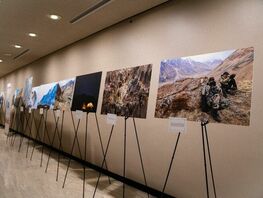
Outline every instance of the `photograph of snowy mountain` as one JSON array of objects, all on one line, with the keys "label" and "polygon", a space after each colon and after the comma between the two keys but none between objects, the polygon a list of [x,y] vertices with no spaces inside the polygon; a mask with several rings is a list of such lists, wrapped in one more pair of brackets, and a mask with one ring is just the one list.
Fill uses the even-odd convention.
[{"label": "photograph of snowy mountain", "polygon": [[152,70],[152,64],[144,65],[134,67],[126,68],[113,71],[107,72],[103,97],[101,113],[104,114],[111,113],[116,114],[119,116],[124,116],[140,118],[146,118],[150,85],[151,76]]},{"label": "photograph of snowy mountain", "polygon": [[40,97],[39,90],[40,92],[40,86],[36,86],[38,87],[33,87],[31,91],[30,100],[28,107],[33,109],[37,109],[38,101],[39,103],[40,98],[37,97]]},{"label": "photograph of snowy mountain", "polygon": [[30,77],[26,79],[24,89],[23,98],[23,102],[26,108],[29,107],[30,103],[30,98],[32,89],[33,77]]},{"label": "photograph of snowy mountain", "polygon": [[72,105],[71,110],[73,111],[80,110],[86,112],[96,112],[99,94],[101,79],[102,72],[98,72],[96,73],[88,74],[76,77],[75,87],[74,92]]},{"label": "photograph of snowy mountain", "polygon": [[52,83],[48,84],[45,84],[40,86],[37,93],[37,108],[53,109],[54,107],[56,95],[57,91],[58,83]]},{"label": "photograph of snowy mountain", "polygon": [[55,102],[54,109],[57,109],[65,111],[69,111],[71,110],[71,106],[73,98],[74,89],[75,85],[75,78],[70,78],[72,79],[68,79],[61,81],[59,81],[57,85],[57,93],[55,98]]},{"label": "photograph of snowy mountain", "polygon": [[18,107],[22,99],[22,97],[23,89],[16,88],[15,91],[14,95],[13,96],[13,101],[12,102],[15,107]]},{"label": "photograph of snowy mountain", "polygon": [[159,79],[159,83],[155,113],[155,117],[159,118],[178,117],[183,117],[193,121],[200,121],[201,118],[207,118],[212,122],[246,126],[250,124],[250,114],[251,104],[252,86],[254,51],[253,47],[238,49],[199,55],[166,60],[161,61]]}]

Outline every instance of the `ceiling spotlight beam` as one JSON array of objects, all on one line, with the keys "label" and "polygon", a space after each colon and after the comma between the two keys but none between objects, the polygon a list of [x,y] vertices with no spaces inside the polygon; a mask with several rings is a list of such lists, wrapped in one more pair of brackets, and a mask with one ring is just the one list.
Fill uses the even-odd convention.
[{"label": "ceiling spotlight beam", "polygon": [[86,10],[77,16],[73,18],[73,19],[69,22],[73,24],[74,23],[75,23],[91,14],[92,13],[96,11],[101,8],[107,4],[111,1],[113,0],[100,0],[99,2],[91,7],[90,7]]}]

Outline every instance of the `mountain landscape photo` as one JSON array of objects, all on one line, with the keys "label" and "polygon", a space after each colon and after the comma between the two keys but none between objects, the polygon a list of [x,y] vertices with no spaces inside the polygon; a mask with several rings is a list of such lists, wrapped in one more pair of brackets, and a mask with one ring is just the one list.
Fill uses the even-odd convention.
[{"label": "mountain landscape photo", "polygon": [[186,57],[169,60],[165,60],[161,62],[159,80],[159,84],[156,107],[155,113],[155,117],[159,118],[178,117],[183,117],[193,121],[200,121],[201,118],[206,117],[212,122],[220,122],[211,115],[211,111],[202,112],[201,103],[201,91],[205,80],[213,77],[218,87],[221,86],[220,81],[222,74],[227,73],[234,76],[237,85],[237,89],[226,96],[220,95],[222,101],[227,101],[227,107],[218,110],[221,123],[237,125],[249,125],[250,121],[251,98],[252,92],[253,63],[254,59],[254,50],[253,46],[248,48],[239,49],[188,57]]},{"label": "mountain landscape photo", "polygon": [[64,110],[69,111],[71,108],[72,101],[73,99],[73,95],[75,83],[75,78],[71,78],[73,79],[62,80],[64,81],[59,81],[57,85],[57,90],[55,102],[54,109]]}]

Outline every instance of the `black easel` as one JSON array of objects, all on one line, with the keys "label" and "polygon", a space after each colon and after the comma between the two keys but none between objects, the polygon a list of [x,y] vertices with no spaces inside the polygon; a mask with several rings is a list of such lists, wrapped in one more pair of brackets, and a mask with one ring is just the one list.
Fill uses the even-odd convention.
[{"label": "black easel", "polygon": [[[86,118],[85,133],[85,141],[84,146],[85,144],[84,149],[84,161],[86,161],[86,157],[87,143],[87,138],[88,122],[88,118],[89,112],[86,112]],[[86,171],[86,167],[84,163],[83,166],[83,198],[85,197],[85,185]]]},{"label": "black easel", "polygon": [[9,129],[7,137],[7,142],[9,138],[10,140],[10,145],[13,146],[13,142],[15,141],[14,136],[15,138],[15,132],[12,132],[12,136],[11,133],[12,128],[14,131],[15,129],[13,129],[16,118],[17,118],[17,111],[18,110],[14,109],[14,113],[11,120],[11,110],[10,108],[10,112],[9,119],[10,120],[9,123],[10,121]]},{"label": "black easel", "polygon": [[167,175],[165,181],[162,191],[162,193],[161,198],[164,196],[165,189],[167,184],[170,173],[174,160],[174,159],[176,152],[180,137],[181,133],[179,132],[177,136],[176,144],[175,145],[171,160],[169,166]]},{"label": "black easel", "polygon": [[[79,151],[80,157],[81,160],[82,158],[81,152],[78,139],[78,133],[80,121],[80,117],[78,120],[77,126],[76,128],[74,118],[71,110],[71,116],[73,124],[74,134],[75,134],[74,136],[73,143],[71,149],[70,155],[72,155],[74,150],[76,140],[77,142]],[[71,161],[71,157],[68,162],[67,167],[66,173],[64,179],[63,185],[62,188],[66,187],[65,186],[65,184],[69,168]]]},{"label": "black easel", "polygon": [[[34,124],[36,128],[36,125],[34,115],[34,111],[32,108],[29,113],[31,118],[31,122],[29,130],[29,137],[33,136],[32,135],[32,131],[33,125]],[[27,159],[29,149],[30,139],[28,139],[27,144],[26,157]]]},{"label": "black easel", "polygon": [[[29,121],[27,116],[26,115],[25,109],[22,105],[20,108],[20,115],[22,114],[22,116],[20,116],[21,127],[22,131],[20,132],[25,135],[28,124],[28,120]],[[20,140],[20,142],[18,152],[20,152],[22,145],[24,137],[25,136],[21,135]],[[22,108],[24,109],[21,109]]]},{"label": "black easel", "polygon": [[[103,168],[104,164],[106,160],[106,158],[108,151],[109,145],[112,137],[114,126],[115,125],[112,125],[109,137],[106,148],[105,153],[103,157],[103,160],[100,167]],[[95,189],[93,194],[93,198],[95,197],[99,182],[100,178],[102,173],[100,171],[99,174],[96,184]]]},{"label": "black easel", "polygon": [[[40,130],[41,124],[44,119],[44,112],[43,112],[40,117],[39,123],[37,127],[36,128],[37,130],[35,138],[36,140],[40,140],[41,142],[41,138],[39,132],[40,134]],[[33,142],[33,147],[31,155],[30,160],[32,160],[33,154],[35,149],[36,143],[37,142]],[[36,126],[36,122],[34,117],[34,122]]]},{"label": "black easel", "polygon": [[213,174],[212,161],[210,151],[208,136],[207,132],[207,128],[208,120],[204,120],[201,122],[202,138],[203,151],[204,159],[205,176],[206,182],[206,192],[207,196],[205,197],[209,198],[210,196],[209,190],[208,175],[206,155],[206,148],[207,146],[208,160],[209,158],[210,171],[212,179],[213,189],[214,193],[214,197],[217,198],[215,183]]},{"label": "black easel", "polygon": [[[53,135],[51,142],[51,145],[49,146],[53,147],[53,146],[55,139],[56,134],[58,134],[58,137],[60,141],[58,129],[59,118],[61,117],[57,117],[55,114],[55,112],[53,109],[53,114],[55,122],[55,127]],[[51,147],[49,150],[48,158],[45,171],[47,173],[49,163],[52,151]]]},{"label": "black easel", "polygon": [[[123,176],[125,179],[126,171],[126,154],[127,130],[127,121],[129,117],[125,115],[124,120],[124,141],[123,166]],[[135,132],[138,149],[139,154],[140,158],[140,161],[144,178],[145,185],[147,186],[147,183],[143,161],[138,135],[137,129],[135,121],[135,118],[133,117],[134,132]],[[111,140],[114,127],[114,125],[112,125],[112,126],[109,138],[107,144],[106,149],[101,166],[101,168],[103,168],[105,161],[106,163],[106,158],[108,151],[109,145]],[[95,197],[99,182],[101,176],[101,172],[100,172],[98,177],[93,195],[93,198]],[[125,197],[125,184],[123,181],[123,198]],[[149,198],[149,193],[147,193],[148,195]]]},{"label": "black easel", "polygon": [[[61,149],[63,150],[62,145],[62,138],[63,132],[64,118],[64,112],[65,112],[63,109],[62,116],[62,120],[61,124],[60,135],[58,132],[59,140],[59,146],[58,150],[62,150]],[[58,157],[57,168],[56,181],[58,181],[59,170],[60,160],[60,153],[58,153]]]},{"label": "black easel", "polygon": [[[51,144],[51,142],[48,129],[47,126],[47,116],[48,110],[46,107],[45,112],[44,125],[44,129],[42,139],[43,140],[39,140],[44,143],[45,143],[45,135],[47,132],[47,136],[48,138],[49,144]],[[41,156],[40,167],[42,167],[43,159],[44,150],[44,146],[43,144],[41,151]]]}]

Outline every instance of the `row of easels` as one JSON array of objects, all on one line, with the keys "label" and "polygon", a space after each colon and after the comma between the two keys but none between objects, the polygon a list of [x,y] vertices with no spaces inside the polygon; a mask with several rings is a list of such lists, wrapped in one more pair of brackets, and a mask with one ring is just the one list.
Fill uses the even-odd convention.
[{"label": "row of easels", "polygon": [[[48,139],[49,149],[47,162],[45,168],[45,172],[47,172],[49,167],[50,159],[53,150],[51,149],[54,145],[56,138],[59,143],[58,150],[63,151],[63,129],[64,125],[65,111],[58,113],[57,111],[45,109],[40,113],[38,122],[35,118],[38,110],[29,111],[21,108],[15,110],[11,125],[12,131],[21,133],[18,151],[20,153],[25,135],[28,137],[26,151],[26,159],[29,155],[30,143],[32,140],[32,148],[30,156],[30,160],[32,160],[35,149],[38,142],[44,142],[46,136]],[[71,120],[73,127],[73,132],[74,136],[69,155],[72,156],[76,146],[79,153],[80,159],[86,162],[87,150],[88,127],[89,123],[89,114],[93,115],[96,121],[96,126],[103,158],[99,168],[108,170],[107,160],[106,160],[114,131],[114,125],[112,125],[107,142],[106,147],[103,145],[100,127],[96,113],[85,112],[85,120],[80,117],[78,116],[75,122],[73,113],[70,111]],[[206,184],[206,197],[209,198],[210,194],[209,190],[208,171],[210,170],[213,188],[213,194],[215,198],[217,198],[215,182],[213,174],[212,162],[209,145],[209,141],[207,131],[208,120],[201,123],[202,141],[204,160],[205,176]],[[148,187],[143,160],[143,156],[140,143],[135,118],[126,116],[124,117],[123,140],[123,177],[125,180],[126,173],[127,143],[127,121],[132,120],[140,160],[141,168],[143,175],[145,187]],[[178,133],[168,170],[162,190],[157,196],[162,198],[166,197],[170,197],[165,194],[165,191],[174,161],[181,134],[182,133]],[[85,123],[84,155],[81,150],[78,136],[80,123],[83,119]],[[53,111],[53,115],[55,128],[51,137],[47,125],[47,111]],[[82,197],[85,198],[86,174],[86,166],[83,162],[83,190]],[[11,146],[14,146],[16,135],[10,132],[7,137],[7,142],[10,142]],[[72,159],[69,158],[66,171],[63,182],[62,188],[65,187],[69,169]],[[98,176],[92,197],[94,198],[96,195],[102,173],[100,171]],[[58,181],[60,164],[60,152],[58,152],[57,161],[56,181]],[[40,167],[43,167],[43,157],[45,145],[44,143],[41,149],[41,156]],[[123,182],[122,191],[122,197],[124,198],[126,189],[125,186],[125,182]],[[34,127],[36,131],[35,135],[32,132]],[[108,183],[111,184],[111,180],[108,176]],[[206,162],[208,158],[209,163]],[[149,192],[147,194],[149,198]],[[208,167],[209,164],[210,169]]]}]

